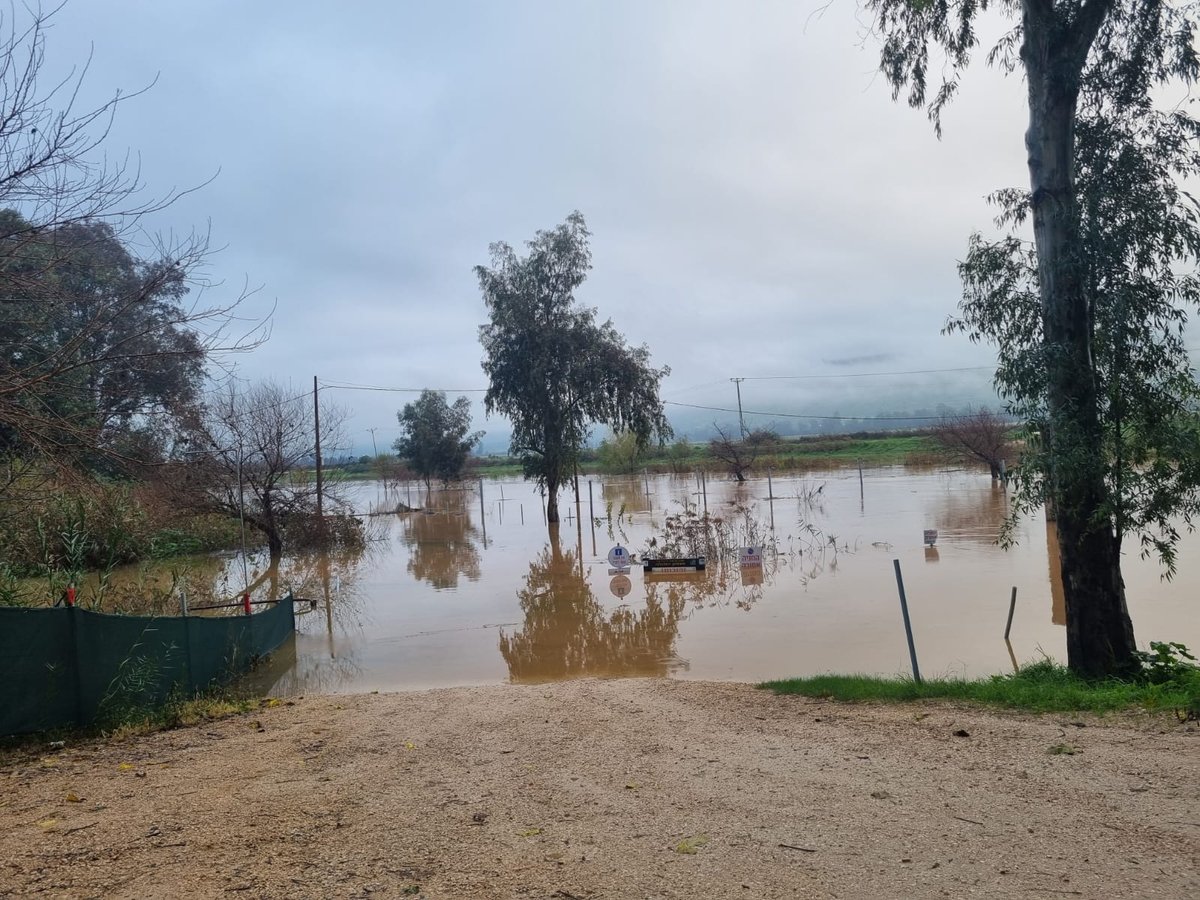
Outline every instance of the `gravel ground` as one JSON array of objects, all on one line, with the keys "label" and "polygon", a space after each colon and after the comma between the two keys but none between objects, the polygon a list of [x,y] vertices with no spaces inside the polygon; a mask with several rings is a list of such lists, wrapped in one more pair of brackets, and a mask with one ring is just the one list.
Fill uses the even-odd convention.
[{"label": "gravel ground", "polygon": [[1167,718],[1032,717],[941,705],[846,705],[773,695],[746,685],[649,680],[585,681],[538,686],[498,686],[411,693],[308,698],[215,723],[130,740],[76,744],[44,756],[11,756],[0,764],[0,896],[293,898],[299,897],[554,898],[999,897],[1200,898],[1200,731]]}]

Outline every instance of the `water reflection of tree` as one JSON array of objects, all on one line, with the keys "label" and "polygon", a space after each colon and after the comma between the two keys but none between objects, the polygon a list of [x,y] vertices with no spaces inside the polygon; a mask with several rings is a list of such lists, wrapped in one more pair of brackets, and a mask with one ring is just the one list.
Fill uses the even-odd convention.
[{"label": "water reflection of tree", "polygon": [[429,582],[436,590],[456,589],[461,575],[473,582],[479,580],[481,573],[481,558],[476,542],[477,530],[471,522],[466,509],[466,493],[459,491],[443,491],[436,495],[436,500],[426,512],[406,515],[402,538],[411,553],[406,569],[415,579]]},{"label": "water reflection of tree", "polygon": [[272,652],[268,658],[240,680],[237,686],[252,693],[286,696],[335,692],[351,685],[363,677],[363,669],[352,655],[332,655],[321,652],[305,652],[296,643],[307,640],[302,636],[297,636]]},{"label": "water reflection of tree", "polygon": [[[743,610],[748,610],[763,597],[763,578],[744,577],[739,564],[726,559],[714,559],[703,572],[656,576],[652,573],[644,574],[647,602],[683,609],[696,606],[732,604]],[[767,575],[773,574],[776,562],[765,563]],[[762,568],[753,573],[747,572],[747,576],[765,573]]]},{"label": "water reflection of tree", "polygon": [[643,512],[650,510],[650,498],[647,494],[645,480],[640,479],[617,481],[603,481],[601,488],[601,494],[606,510],[610,510],[613,516],[623,513]]},{"label": "water reflection of tree", "polygon": [[500,635],[500,650],[515,681],[535,681],[593,675],[665,675],[672,666],[679,619],[686,605],[682,598],[649,598],[645,608],[637,612],[625,606],[608,614],[598,602],[579,567],[576,551],[562,548],[556,526],[550,526],[550,543],[532,563],[518,598],[525,618],[522,632]]},{"label": "water reflection of tree", "polygon": [[1047,552],[1052,605],[1052,624],[1066,626],[1065,596],[1063,583],[1058,531],[1056,521],[1046,521]]},{"label": "water reflection of tree", "polygon": [[994,485],[990,488],[981,490],[951,491],[943,494],[937,507],[933,512],[938,529],[946,536],[983,544],[992,545],[997,541],[1003,524],[1009,512],[1008,494],[1000,486]]}]

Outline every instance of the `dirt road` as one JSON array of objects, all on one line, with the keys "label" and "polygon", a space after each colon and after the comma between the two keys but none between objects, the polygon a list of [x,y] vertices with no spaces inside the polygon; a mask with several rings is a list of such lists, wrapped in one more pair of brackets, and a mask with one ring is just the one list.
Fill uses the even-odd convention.
[{"label": "dirt road", "polygon": [[122,742],[73,745],[60,752],[8,761],[0,773],[0,895],[113,898],[193,897],[640,898],[911,897],[1200,897],[1200,731],[1171,721],[995,714],[944,706],[849,706],[773,695],[745,685],[626,680],[305,699],[212,724]]}]

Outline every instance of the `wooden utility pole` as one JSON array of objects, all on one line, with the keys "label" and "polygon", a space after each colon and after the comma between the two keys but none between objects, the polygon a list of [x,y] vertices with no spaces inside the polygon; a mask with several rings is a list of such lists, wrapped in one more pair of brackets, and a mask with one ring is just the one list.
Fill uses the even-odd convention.
[{"label": "wooden utility pole", "polygon": [[743,440],[746,436],[746,431],[744,423],[744,419],[742,409],[742,403],[740,391],[740,383],[746,379],[743,377],[735,377],[730,379],[735,384],[737,391],[740,433]]},{"label": "wooden utility pole", "polygon": [[315,458],[316,492],[318,527],[324,532],[323,505],[322,457],[321,453],[318,380],[314,374],[313,381],[314,426],[315,434]]}]

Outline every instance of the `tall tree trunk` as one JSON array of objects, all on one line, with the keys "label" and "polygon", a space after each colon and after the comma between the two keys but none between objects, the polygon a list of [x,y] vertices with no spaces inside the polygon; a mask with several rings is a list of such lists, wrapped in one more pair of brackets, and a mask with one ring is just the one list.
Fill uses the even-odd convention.
[{"label": "tall tree trunk", "polygon": [[1074,129],[1080,74],[1094,34],[1078,21],[1066,22],[1047,0],[1025,0],[1023,57],[1029,92],[1030,124],[1026,136],[1034,234],[1037,249],[1044,336],[1047,351],[1050,459],[1049,488],[1056,509],[1066,610],[1068,666],[1084,676],[1117,674],[1134,666],[1135,643],[1120,568],[1120,542],[1104,506],[1108,494],[1094,361],[1091,352],[1091,306],[1087,295],[1074,169],[1075,138]]},{"label": "tall tree trunk", "polygon": [[552,525],[556,525],[560,521],[557,502],[557,495],[559,487],[559,477],[557,473],[553,473],[546,478],[546,508],[547,522]]}]

